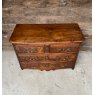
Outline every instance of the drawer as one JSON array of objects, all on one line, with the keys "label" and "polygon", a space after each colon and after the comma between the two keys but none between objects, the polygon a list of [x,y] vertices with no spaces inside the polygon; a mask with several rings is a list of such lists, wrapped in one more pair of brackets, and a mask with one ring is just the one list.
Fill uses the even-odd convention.
[{"label": "drawer", "polygon": [[60,53],[73,52],[78,52],[79,48],[79,45],[81,44],[77,43],[62,43],[56,44],[58,43],[50,44],[52,43],[48,44],[33,44],[35,45],[31,44],[15,44],[14,46],[17,53],[26,54],[24,53],[29,54],[42,53]]},{"label": "drawer", "polygon": [[39,62],[33,62],[35,63],[31,62],[27,63],[23,62],[20,62],[22,68],[25,69],[34,69],[47,70],[53,70],[58,69],[69,68],[73,68],[74,64],[74,62],[41,62],[37,63]]},{"label": "drawer", "polygon": [[23,70],[24,69],[40,69],[40,67],[39,63],[35,62],[37,63],[33,62],[20,62],[20,64]]},{"label": "drawer", "polygon": [[49,62],[47,63],[45,62],[42,63],[41,62],[39,66],[41,67],[38,69],[43,70],[54,70],[66,68],[73,68],[74,64],[74,62],[53,62],[55,63]]},{"label": "drawer", "polygon": [[24,44],[22,45],[14,45],[15,49],[17,53],[23,53],[30,54],[39,53],[43,53],[44,52],[43,47],[42,45],[34,45],[28,44]]},{"label": "drawer", "polygon": [[50,47],[50,52],[53,53],[60,53],[73,52],[78,52],[79,48],[79,45],[81,44],[77,43],[67,43],[69,44],[65,43],[63,44],[52,44]]},{"label": "drawer", "polygon": [[66,54],[68,53],[59,53],[61,54],[55,53],[47,53],[43,54],[39,54],[29,55],[19,54],[18,57],[20,62],[34,62],[47,61],[62,61],[63,62],[75,60],[77,55],[76,53]]}]

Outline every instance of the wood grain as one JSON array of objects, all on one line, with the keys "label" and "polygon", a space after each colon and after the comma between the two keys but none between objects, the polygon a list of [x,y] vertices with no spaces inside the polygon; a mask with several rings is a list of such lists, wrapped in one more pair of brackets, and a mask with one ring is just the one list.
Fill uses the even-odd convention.
[{"label": "wood grain", "polygon": [[15,28],[13,33],[12,34],[11,39],[10,37],[10,42],[15,43],[33,43],[37,42],[35,43],[46,42],[61,42],[65,41],[82,42],[84,39],[83,35],[78,25],[79,24],[74,24],[74,23],[72,24],[17,24]]},{"label": "wood grain", "polygon": [[[17,24],[10,38],[10,41],[13,45],[21,67],[21,69],[33,69],[48,70],[61,69],[66,68],[70,68],[74,69],[77,58],[77,57],[81,43],[84,41],[84,37],[81,30],[80,29],[79,25],[76,23],[69,23],[65,24]],[[64,62],[71,63],[69,64],[65,64]],[[57,62],[58,64],[54,63]],[[73,61],[73,66],[72,64]],[[34,63],[34,67],[33,65]]]}]

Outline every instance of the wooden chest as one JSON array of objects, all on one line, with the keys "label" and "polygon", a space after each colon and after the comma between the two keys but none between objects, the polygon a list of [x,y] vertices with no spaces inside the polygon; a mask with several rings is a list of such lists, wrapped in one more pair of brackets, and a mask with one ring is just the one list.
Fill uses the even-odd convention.
[{"label": "wooden chest", "polygon": [[48,70],[53,70],[57,69],[70,68],[74,69],[76,61],[80,46],[84,39],[83,35],[78,25],[79,24],[74,23],[72,24],[17,24],[10,38],[10,42],[11,42],[16,52],[16,54],[18,58],[21,68],[22,69],[31,69]]}]

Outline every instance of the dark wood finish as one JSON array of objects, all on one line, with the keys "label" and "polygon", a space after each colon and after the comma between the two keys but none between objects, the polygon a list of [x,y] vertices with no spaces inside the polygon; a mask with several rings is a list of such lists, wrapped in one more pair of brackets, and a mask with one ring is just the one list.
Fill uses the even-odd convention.
[{"label": "dark wood finish", "polygon": [[78,25],[78,24],[73,23],[75,24],[17,24],[10,38],[10,41],[13,45],[17,55],[20,65],[22,69],[32,69],[49,70],[53,70],[57,69],[70,68],[74,69],[75,65],[75,64],[79,50],[80,46],[84,39],[84,37]]}]

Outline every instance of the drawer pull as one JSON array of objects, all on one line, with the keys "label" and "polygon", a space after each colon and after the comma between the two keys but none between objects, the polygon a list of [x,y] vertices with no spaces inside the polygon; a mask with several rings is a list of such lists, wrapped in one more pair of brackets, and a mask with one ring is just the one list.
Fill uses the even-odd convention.
[{"label": "drawer pull", "polygon": [[40,60],[38,56],[37,56],[33,59],[37,61]]},{"label": "drawer pull", "polygon": [[50,52],[50,45],[45,45],[44,48],[45,53],[46,52]]},{"label": "drawer pull", "polygon": [[18,53],[37,53],[39,51],[36,49],[33,50],[29,49],[27,50],[23,48],[21,50],[21,47],[18,51]]},{"label": "drawer pull", "polygon": [[59,48],[55,51],[60,52],[63,50],[60,48]]},{"label": "drawer pull", "polygon": [[26,52],[28,53],[37,53],[38,52],[37,49],[31,50],[31,49]]},{"label": "drawer pull", "polygon": [[67,48],[66,51],[70,52],[71,50],[72,52],[72,48]]},{"label": "drawer pull", "polygon": [[70,52],[76,50],[76,48],[72,48],[71,47],[67,48],[53,48],[52,47],[51,52]]},{"label": "drawer pull", "polygon": [[49,47],[46,47],[45,50],[48,51],[49,51]]},{"label": "drawer pull", "polygon": [[64,60],[68,60],[69,58],[69,56],[66,56],[62,59]]},{"label": "drawer pull", "polygon": [[30,58],[25,58],[25,61],[28,62],[32,61],[32,59]]},{"label": "drawer pull", "polygon": [[45,56],[45,60],[49,60],[49,56]]}]

